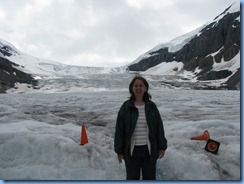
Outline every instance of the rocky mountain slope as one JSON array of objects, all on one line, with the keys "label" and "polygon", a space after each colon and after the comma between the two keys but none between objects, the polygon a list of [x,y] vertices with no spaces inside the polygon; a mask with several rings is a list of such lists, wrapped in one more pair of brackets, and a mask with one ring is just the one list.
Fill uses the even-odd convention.
[{"label": "rocky mountain slope", "polygon": [[33,78],[31,74],[26,73],[21,69],[25,66],[21,66],[13,62],[4,57],[6,57],[14,55],[18,55],[20,54],[14,46],[6,42],[2,41],[0,41],[0,93],[4,93],[7,89],[12,88],[16,85],[14,84],[18,82],[21,83],[25,83],[29,85],[30,86],[35,86],[37,85],[37,81]]},{"label": "rocky mountain slope", "polygon": [[[152,68],[161,64],[161,68],[166,67],[167,64],[172,62],[176,63],[175,67],[171,68],[171,74],[175,75],[187,71],[192,72],[193,77],[198,81],[206,81],[228,79],[218,88],[234,89],[238,89],[240,84],[240,64],[234,71],[228,70],[238,62],[240,63],[240,57],[235,59],[236,63],[232,61],[240,52],[240,4],[233,4],[211,22],[187,34],[173,40],[168,43],[157,46],[138,58],[128,68],[129,71],[148,71],[146,70],[155,71]],[[228,65],[228,67],[220,69],[214,69],[214,66],[221,63],[225,63],[221,65]],[[163,75],[162,71],[157,73]],[[166,72],[170,75],[169,71]]]}]

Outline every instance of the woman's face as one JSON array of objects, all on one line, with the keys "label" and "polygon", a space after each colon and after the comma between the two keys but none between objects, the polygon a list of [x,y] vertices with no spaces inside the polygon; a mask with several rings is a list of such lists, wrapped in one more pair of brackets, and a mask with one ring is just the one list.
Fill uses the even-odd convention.
[{"label": "woman's face", "polygon": [[132,87],[132,90],[134,94],[136,99],[139,100],[137,99],[142,99],[144,94],[145,91],[146,93],[147,89],[147,88],[144,84],[142,80],[138,79],[136,79]]}]

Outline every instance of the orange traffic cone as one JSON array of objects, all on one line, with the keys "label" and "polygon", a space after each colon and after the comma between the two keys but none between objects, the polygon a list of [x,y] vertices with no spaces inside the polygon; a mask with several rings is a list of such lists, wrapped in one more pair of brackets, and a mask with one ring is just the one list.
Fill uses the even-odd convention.
[{"label": "orange traffic cone", "polygon": [[88,143],[88,140],[85,127],[83,123],[82,127],[80,141],[80,145],[84,145]]},{"label": "orange traffic cone", "polygon": [[206,141],[211,138],[210,137],[208,130],[205,130],[203,134],[202,135],[194,136],[196,137],[191,137],[191,140],[202,140]]}]

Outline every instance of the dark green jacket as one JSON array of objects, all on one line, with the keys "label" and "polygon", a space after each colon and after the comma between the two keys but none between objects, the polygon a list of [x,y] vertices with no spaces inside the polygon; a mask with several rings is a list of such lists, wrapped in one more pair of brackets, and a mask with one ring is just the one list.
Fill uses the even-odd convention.
[{"label": "dark green jacket", "polygon": [[[118,113],[115,132],[114,147],[116,153],[119,154],[123,154],[126,161],[129,161],[130,157],[130,153],[131,139],[136,126],[137,119],[139,114],[138,110],[135,106],[133,101],[128,100],[124,102],[124,103],[121,107]],[[166,150],[167,148],[167,141],[165,137],[163,123],[159,112],[155,103],[151,101],[149,101],[145,103],[145,111],[146,119],[149,131],[149,139],[151,146],[151,153],[150,157],[151,161],[155,161],[157,160],[159,155],[158,154],[159,150]]]}]

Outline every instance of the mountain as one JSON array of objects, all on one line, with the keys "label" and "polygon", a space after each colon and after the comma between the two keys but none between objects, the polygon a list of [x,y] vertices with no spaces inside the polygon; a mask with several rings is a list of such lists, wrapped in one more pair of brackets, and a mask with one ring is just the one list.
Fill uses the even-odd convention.
[{"label": "mountain", "polygon": [[75,81],[79,79],[83,78],[88,75],[103,74],[111,74],[124,72],[126,68],[125,66],[112,68],[113,67],[88,67],[68,65],[52,61],[34,57],[21,52],[16,49],[13,45],[6,41],[0,38],[0,93],[5,93],[7,89],[14,88],[18,88],[18,84],[27,84],[27,88],[38,89],[44,85],[49,84],[51,80],[54,86],[56,81],[57,85],[62,85],[67,82],[68,83],[72,82],[71,80]]},{"label": "mountain", "polygon": [[38,79],[43,78],[51,77],[53,78],[57,78],[72,74],[74,76],[76,76],[81,74],[102,73],[107,73],[120,72],[120,71],[122,67],[111,68],[107,67],[88,67],[69,65],[64,64],[54,61],[38,58],[23,53],[19,51],[12,45],[6,41],[2,39],[0,39],[0,57],[3,57],[14,63],[21,66],[20,70],[27,73],[32,74],[33,77]]},{"label": "mountain", "polygon": [[[155,47],[138,58],[131,64],[128,66],[127,70],[137,72],[141,72],[145,74],[171,75],[174,76],[183,76],[184,80],[190,80],[196,82],[209,83],[218,82],[217,86],[207,87],[210,88],[239,89],[240,83],[240,8],[240,4],[234,3],[212,21],[193,31],[170,41],[169,43],[162,44]],[[172,80],[170,84],[174,85]]]},{"label": "mountain", "polygon": [[240,4],[234,3],[212,21],[189,33],[174,39],[167,43],[161,44],[155,47],[139,57],[129,65],[114,68],[112,67],[87,67],[67,65],[52,61],[34,57],[21,52],[8,42],[0,38],[0,93],[4,93],[9,89],[17,89],[23,84],[26,88],[21,92],[25,92],[29,89],[40,89],[59,91],[67,91],[72,88],[86,89],[105,88],[114,89],[127,88],[129,78],[127,73],[140,73],[146,76],[155,87],[161,87],[197,89],[240,89]]}]

